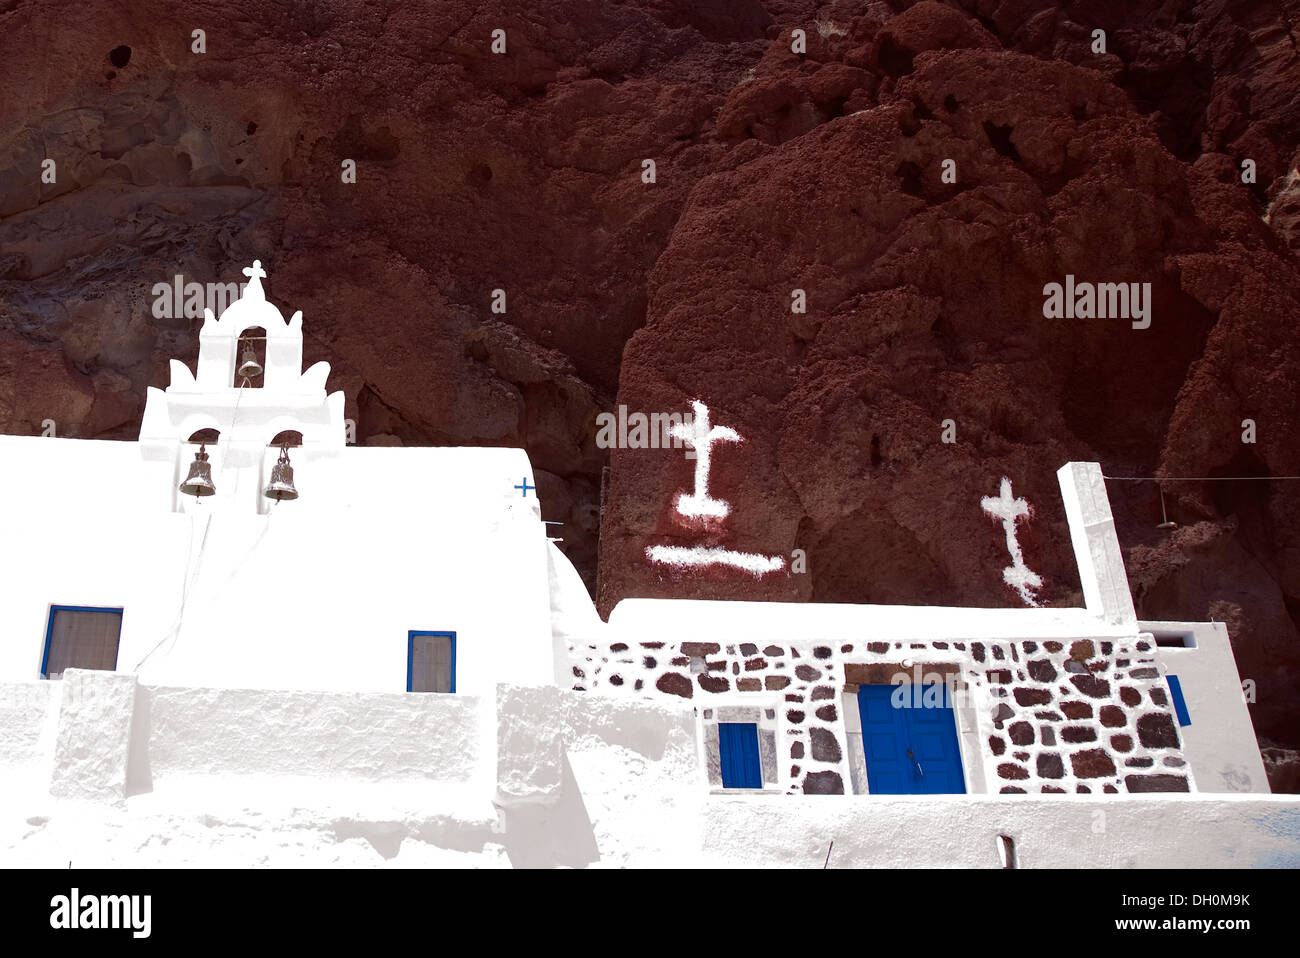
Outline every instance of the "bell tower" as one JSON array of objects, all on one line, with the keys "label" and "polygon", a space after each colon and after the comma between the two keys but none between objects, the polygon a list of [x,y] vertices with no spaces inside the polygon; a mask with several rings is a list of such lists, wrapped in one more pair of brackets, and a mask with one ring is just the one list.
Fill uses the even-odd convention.
[{"label": "bell tower", "polygon": [[[301,479],[313,475],[309,465],[335,459],[345,446],[344,393],[325,394],[330,365],[322,361],[303,371],[302,312],[297,310],[287,322],[277,307],[267,300],[260,280],[267,276],[259,260],[242,271],[249,279],[241,297],[217,316],[205,308],[196,372],[177,359],[170,360],[171,383],[165,390],[149,387],[139,441],[143,458],[153,465],[160,499],[173,511],[228,510],[264,514],[279,501],[293,501],[283,487],[285,457],[281,445],[286,443]],[[212,494],[186,495],[178,487],[192,476],[191,463],[204,463],[213,488]],[[248,344],[248,332],[265,345],[263,362],[249,364],[250,355],[240,353],[241,338]],[[273,478],[280,480],[278,497],[265,494]],[[207,461],[197,458],[203,442]],[[304,492],[302,503],[292,503],[296,509],[311,498]]]}]

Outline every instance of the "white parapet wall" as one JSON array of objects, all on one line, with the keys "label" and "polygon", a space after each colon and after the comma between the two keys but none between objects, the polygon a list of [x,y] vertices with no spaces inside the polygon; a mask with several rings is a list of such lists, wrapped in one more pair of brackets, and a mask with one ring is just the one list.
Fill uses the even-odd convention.
[{"label": "white parapet wall", "polygon": [[[712,794],[698,752],[696,715],[687,703],[619,699],[546,687],[499,686],[493,699],[411,694],[302,692],[137,686],[128,707],[123,676],[82,672],[75,682],[0,685],[0,722],[16,748],[8,749],[0,805],[0,863],[50,867],[232,865],[324,866],[633,867],[684,866],[822,867],[833,840],[829,867],[1001,867],[999,836],[1011,838],[1019,867],[1300,867],[1300,797],[1263,795],[1001,796],[732,796]],[[86,719],[119,703],[106,734]],[[99,785],[119,781],[127,768],[123,797]],[[85,785],[75,796],[53,786],[59,781]]]}]

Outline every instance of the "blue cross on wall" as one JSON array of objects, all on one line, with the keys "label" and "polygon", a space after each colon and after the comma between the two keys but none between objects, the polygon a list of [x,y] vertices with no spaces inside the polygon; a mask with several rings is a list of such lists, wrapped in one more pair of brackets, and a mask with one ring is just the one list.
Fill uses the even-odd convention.
[{"label": "blue cross on wall", "polygon": [[521,497],[526,497],[530,489],[534,490],[538,487],[529,485],[526,476],[521,481],[521,485],[517,485],[512,488],[521,489]]}]

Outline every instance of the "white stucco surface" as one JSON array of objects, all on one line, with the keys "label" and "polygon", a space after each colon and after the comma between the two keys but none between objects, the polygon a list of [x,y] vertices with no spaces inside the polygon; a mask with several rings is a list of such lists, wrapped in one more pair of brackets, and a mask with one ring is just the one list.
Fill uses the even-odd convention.
[{"label": "white stucco surface", "polygon": [[[612,699],[597,694],[502,686],[492,710],[469,703],[459,717],[450,717],[441,698],[376,694],[296,693],[277,714],[230,724],[237,742],[254,733],[267,737],[265,754],[186,732],[177,713],[190,702],[196,724],[266,704],[265,693],[145,687],[151,705],[142,725],[153,768],[147,787],[122,799],[51,796],[48,761],[15,766],[0,794],[0,863],[45,867],[251,866],[501,867],[738,866],[821,868],[833,839],[830,867],[999,867],[997,836],[1013,837],[1020,867],[1300,867],[1300,797],[1254,795],[805,797],[711,795],[697,754],[695,713],[687,704]],[[492,714],[509,717],[523,747],[486,763],[469,756],[470,774],[458,777],[410,709],[464,732],[474,723],[496,735]],[[336,741],[344,714],[361,726],[344,734],[358,748],[380,731],[392,739],[372,760]],[[554,787],[503,805],[501,785],[539,780]],[[559,744],[558,770],[530,746],[548,735]],[[109,762],[106,738],[83,727],[80,740]],[[45,718],[36,709],[20,727],[40,726]],[[439,757],[420,775],[425,749]],[[296,744],[304,754],[295,761],[286,752]]]}]

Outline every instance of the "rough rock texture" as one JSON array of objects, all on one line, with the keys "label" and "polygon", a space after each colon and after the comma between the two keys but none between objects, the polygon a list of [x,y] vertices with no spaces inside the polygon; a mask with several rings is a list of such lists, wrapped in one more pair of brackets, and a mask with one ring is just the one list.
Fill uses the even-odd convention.
[{"label": "rough rock texture", "polygon": [[[168,358],[196,355],[196,321],[154,318],[151,289],[159,281],[231,282],[254,256],[268,267],[271,299],[306,314],[306,362],[329,359],[362,443],[524,445],[532,458],[546,518],[563,520],[563,545],[606,610],[625,595],[675,595],[862,602],[1013,604],[1002,532],[978,508],[1004,474],[1037,510],[1019,540],[1050,604],[1077,601],[1079,591],[1053,472],[1066,459],[1098,459],[1112,476],[1300,475],[1297,308],[1300,297],[1300,69],[1292,23],[1300,20],[1297,0],[1054,4],[1032,0],[904,3],[797,0],[450,2],[147,4],[14,0],[0,11],[0,431],[134,439],[146,385],[166,386]],[[1294,482],[1165,483],[1166,505],[1179,530],[1159,532],[1160,500],[1154,483],[1109,483],[1139,613],[1147,618],[1215,618],[1229,625],[1243,677],[1257,681],[1256,730],[1278,748],[1300,746],[1300,490]],[[734,507],[716,542],[773,555],[805,550],[806,573],[675,575],[645,562],[648,541],[692,541],[668,510],[693,468],[678,453],[597,449],[595,414],[621,403],[644,412],[685,412],[696,398],[747,440],[716,455],[712,490]],[[1125,320],[1043,320],[1042,286],[1072,273],[1081,280],[1152,283],[1152,328],[1134,331]],[[507,53],[490,53],[491,30],[507,30]],[[807,291],[807,313],[791,313],[792,289]],[[341,183],[340,163],[356,160],[357,184]],[[490,312],[492,290],[506,290],[507,313]],[[807,53],[791,52],[791,30],[806,30]],[[1257,443],[1242,444],[1242,419],[1256,420]],[[208,52],[191,53],[191,30],[202,27]],[[957,443],[941,443],[942,420],[955,421]],[[40,181],[45,157],[56,160],[56,183]],[[1256,183],[1241,183],[1242,160],[1255,160]],[[943,159],[956,161],[956,183],[940,180]],[[656,182],[641,181],[645,158],[656,160]],[[1092,51],[1096,28],[1106,30],[1106,53]]]}]

